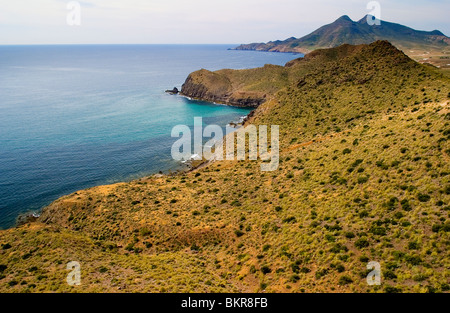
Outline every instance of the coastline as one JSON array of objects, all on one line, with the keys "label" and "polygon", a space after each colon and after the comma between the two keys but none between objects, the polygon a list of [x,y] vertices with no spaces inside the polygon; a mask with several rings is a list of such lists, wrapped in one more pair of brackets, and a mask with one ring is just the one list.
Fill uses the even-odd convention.
[{"label": "coastline", "polygon": [[[30,59],[19,68],[12,66],[5,69],[4,76],[17,75],[19,81],[12,80],[4,83],[3,102],[11,103],[11,118],[4,114],[0,119],[4,130],[1,160],[7,160],[1,163],[0,196],[2,200],[0,212],[0,228],[5,229],[15,226],[18,215],[39,210],[65,194],[100,184],[127,181],[155,173],[162,169],[167,173],[179,169],[170,157],[170,134],[172,119],[176,118],[177,124],[190,125],[193,116],[205,116],[210,124],[225,125],[250,111],[212,102],[187,105],[187,100],[163,94],[164,90],[183,83],[190,72],[203,67],[213,70],[225,68],[255,68],[267,63],[283,65],[292,59],[293,55],[242,54],[226,50],[234,45],[180,45],[169,47],[163,45],[137,46],[132,45],[95,47],[90,45],[57,47],[25,46],[2,50],[7,60],[14,60],[16,51]],[[64,55],[76,56],[70,68],[76,75],[66,75],[68,68],[58,65],[66,61]],[[56,82],[48,87],[50,92],[42,93],[36,88],[39,77],[43,78],[41,83]],[[28,100],[36,103],[31,114],[27,104]],[[78,86],[67,90],[67,94],[58,91],[65,86]],[[13,92],[15,87],[24,89],[24,93]],[[34,66],[37,57],[43,66]],[[102,53],[103,59],[98,63],[98,53]],[[55,112],[48,111],[48,107],[57,107]],[[122,58],[123,62],[116,62],[117,55]],[[136,58],[126,58],[131,52]],[[19,97],[25,101],[18,102]],[[26,125],[20,122],[26,120]]]},{"label": "coastline", "polygon": [[[193,172],[206,167],[210,165],[217,160],[214,158],[210,160],[201,159],[203,160],[195,160],[193,159],[185,161],[180,161],[174,170],[170,169],[163,172],[162,170],[157,170],[158,172],[153,174],[147,175],[129,180],[119,181],[109,184],[101,184],[77,190],[71,193],[65,194],[50,202],[49,204],[42,207],[40,209],[22,213],[17,216],[15,224],[10,227],[4,229],[0,229],[0,232],[16,228],[29,223],[38,222],[43,211],[54,203],[67,196],[87,190],[104,186],[113,186],[118,184],[138,182],[144,179],[167,177],[173,177]],[[254,109],[246,115],[239,118],[239,122],[230,121],[227,125],[235,124],[233,133],[237,132],[240,128],[245,126],[249,119],[249,118],[253,116],[256,109]],[[221,106],[234,106],[229,104],[211,102],[203,99],[193,99],[188,96],[180,94],[175,95],[180,96],[192,101],[198,101]],[[224,135],[219,144],[223,144],[227,135]],[[168,173],[164,172],[168,171]]]},{"label": "coastline", "polygon": [[255,110],[255,109],[261,104],[252,106],[250,105],[240,105],[233,103],[228,103],[221,101],[210,101],[210,100],[197,97],[193,97],[182,93],[181,91],[177,96],[179,96],[185,98],[190,101],[204,102],[216,105],[223,106],[241,108],[246,108]]},{"label": "coastline", "polygon": [[293,55],[304,55],[308,54],[303,52],[289,51],[276,51],[266,50],[248,49],[237,49],[237,47],[235,48],[230,48],[226,50],[235,51],[243,51],[256,52],[273,53],[294,54]]}]

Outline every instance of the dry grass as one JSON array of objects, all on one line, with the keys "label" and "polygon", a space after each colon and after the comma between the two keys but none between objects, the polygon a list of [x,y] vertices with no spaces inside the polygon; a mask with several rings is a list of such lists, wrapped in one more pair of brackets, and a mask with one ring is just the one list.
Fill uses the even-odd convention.
[{"label": "dry grass", "polygon": [[[298,62],[290,75],[293,82],[277,93],[274,99],[257,108],[252,124],[280,124],[281,163],[277,171],[261,173],[259,161],[216,161],[195,171],[175,176],[154,176],[123,184],[92,188],[61,198],[44,210],[39,222],[0,232],[0,290],[11,292],[137,292],[447,292],[449,277],[450,144],[449,80],[434,69],[417,64],[384,44],[326,62]],[[82,266],[82,286],[71,287],[65,283],[65,263],[78,260]],[[383,284],[377,288],[366,285],[366,266],[369,259],[382,264]]]}]

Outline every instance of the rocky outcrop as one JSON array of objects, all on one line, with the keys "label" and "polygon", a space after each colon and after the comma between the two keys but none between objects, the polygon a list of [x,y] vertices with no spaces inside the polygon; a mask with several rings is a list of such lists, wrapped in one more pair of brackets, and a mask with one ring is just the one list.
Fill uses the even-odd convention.
[{"label": "rocky outcrop", "polygon": [[191,73],[187,78],[185,82],[182,86],[181,94],[195,99],[199,99],[207,101],[225,103],[231,95],[232,91],[231,87],[231,83],[228,78],[222,75],[202,69],[202,70],[195,72]]},{"label": "rocky outcrop", "polygon": [[312,51],[306,47],[302,47],[296,46],[293,42],[298,39],[291,37],[284,41],[278,40],[265,43],[259,43],[243,44],[235,48],[229,49],[230,50],[236,50],[257,51],[261,51],[287,53],[295,53],[306,54]]},{"label": "rocky outcrop", "polygon": [[233,85],[232,80],[222,73],[213,72],[203,69],[189,75],[182,87],[181,94],[190,98],[205,101],[241,107],[257,107],[265,101],[266,95],[260,92],[240,90]]},{"label": "rocky outcrop", "polygon": [[171,90],[166,90],[165,92],[170,94],[175,95],[179,93],[179,91],[177,87],[175,87]]}]

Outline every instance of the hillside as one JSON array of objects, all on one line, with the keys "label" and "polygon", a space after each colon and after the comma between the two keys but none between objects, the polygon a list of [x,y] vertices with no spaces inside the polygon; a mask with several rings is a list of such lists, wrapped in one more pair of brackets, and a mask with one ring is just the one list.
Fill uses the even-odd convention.
[{"label": "hillside", "polygon": [[[275,172],[260,172],[260,161],[217,161],[192,172],[173,176],[153,176],[131,182],[92,188],[63,197],[44,209],[38,221],[0,232],[0,291],[7,292],[264,292],[448,292],[450,273],[449,245],[450,241],[450,80],[432,67],[417,63],[384,40],[369,45],[343,46],[314,52],[283,67],[271,66],[249,70],[208,72],[204,70],[190,75],[187,81],[200,96],[215,97],[225,102],[238,98],[239,92],[265,95],[249,122],[256,125],[280,125],[280,167]],[[77,260],[81,265],[82,285],[73,287],[66,284],[66,263]],[[383,277],[381,286],[368,286],[366,282],[368,261],[381,262]]]},{"label": "hillside", "polygon": [[368,25],[366,16],[358,21],[353,21],[347,16],[342,16],[332,23],[324,26],[303,37],[299,38],[292,37],[282,41],[280,40],[263,43],[242,44],[234,49],[239,50],[249,50],[283,52],[291,52],[308,53],[316,49],[336,47],[345,44],[357,45],[360,44],[369,44],[378,40],[387,40],[399,49],[418,60],[427,61],[443,67],[449,67],[445,59],[440,59],[440,56],[448,56],[450,53],[450,38],[446,36],[438,30],[430,31],[420,31],[398,24],[384,21],[380,21],[382,25]]}]

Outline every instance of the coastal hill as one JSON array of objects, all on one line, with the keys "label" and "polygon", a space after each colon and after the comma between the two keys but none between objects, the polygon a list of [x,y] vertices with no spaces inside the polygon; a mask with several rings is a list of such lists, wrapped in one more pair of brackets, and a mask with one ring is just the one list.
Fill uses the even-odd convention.
[{"label": "coastal hill", "polygon": [[367,21],[368,15],[357,21],[351,20],[348,16],[344,15],[332,23],[324,26],[303,37],[299,38],[292,37],[285,40],[272,41],[267,43],[260,43],[244,44],[235,48],[235,50],[248,50],[282,52],[289,52],[308,53],[316,49],[335,47],[344,44],[350,44],[354,45],[363,44],[368,44],[378,40],[387,40],[399,49],[410,55],[419,59],[428,58],[430,53],[435,52],[450,52],[450,38],[446,36],[441,32],[436,30],[430,32],[417,30],[398,24],[384,21],[380,21],[381,25],[369,25]]},{"label": "coastal hill", "polygon": [[[260,172],[261,161],[216,161],[187,173],[166,176],[156,175],[131,182],[91,188],[62,197],[43,210],[39,220],[0,232],[0,292],[352,292],[449,292],[450,228],[450,80],[434,67],[417,63],[386,41],[379,41],[366,45],[346,45],[313,52],[282,67],[266,66],[260,69],[210,72],[202,71],[191,75],[186,82],[199,97],[207,95],[228,102],[240,92],[266,96],[247,122],[256,125],[280,125],[280,167],[274,172]],[[381,286],[368,286],[366,279],[370,260],[381,264],[382,282]],[[66,263],[78,261],[81,267],[81,286],[68,286]]]},{"label": "coastal hill", "polygon": [[[345,44],[338,49],[326,50],[319,50],[309,54],[304,57],[289,62],[284,66],[266,64],[264,67],[244,70],[235,70],[225,69],[212,72],[204,69],[191,73],[186,80],[182,87],[181,94],[190,98],[225,104],[237,106],[250,107],[257,107],[262,103],[274,96],[278,91],[290,85],[298,83],[299,78],[309,74],[316,67],[323,67],[322,62],[327,63],[340,60],[353,54],[359,53],[364,46],[355,46]],[[402,58],[407,58],[404,54]]]}]

